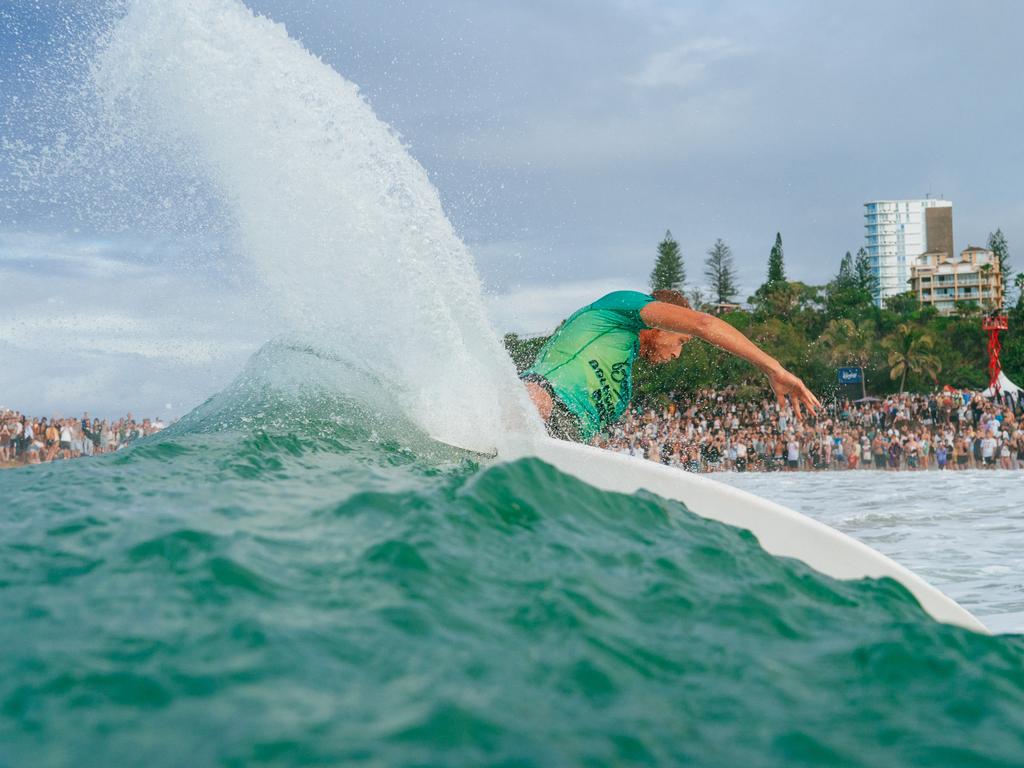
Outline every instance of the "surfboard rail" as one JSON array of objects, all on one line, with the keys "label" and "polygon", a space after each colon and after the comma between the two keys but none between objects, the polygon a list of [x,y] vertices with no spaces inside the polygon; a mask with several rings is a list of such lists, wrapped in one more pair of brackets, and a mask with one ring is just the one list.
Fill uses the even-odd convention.
[{"label": "surfboard rail", "polygon": [[893,578],[910,591],[927,613],[937,620],[987,634],[984,624],[953,600],[908,569],[865,544],[825,524],[778,504],[711,479],[645,460],[584,445],[548,438],[542,438],[512,454],[501,454],[499,461],[534,455],[566,473],[603,490],[631,494],[642,488],[663,497],[683,502],[693,514],[751,531],[769,554],[797,559],[825,575],[840,579]]}]

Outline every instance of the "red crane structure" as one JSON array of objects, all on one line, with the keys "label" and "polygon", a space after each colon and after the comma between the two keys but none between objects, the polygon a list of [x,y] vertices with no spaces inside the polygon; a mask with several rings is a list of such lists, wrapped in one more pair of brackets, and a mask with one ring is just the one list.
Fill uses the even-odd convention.
[{"label": "red crane structure", "polygon": [[1008,329],[1008,317],[1000,314],[996,311],[984,317],[982,322],[983,328],[988,334],[988,354],[989,358],[988,369],[990,380],[990,387],[994,396],[999,397],[999,379],[1001,371],[1000,353],[1001,349],[1000,333]]}]

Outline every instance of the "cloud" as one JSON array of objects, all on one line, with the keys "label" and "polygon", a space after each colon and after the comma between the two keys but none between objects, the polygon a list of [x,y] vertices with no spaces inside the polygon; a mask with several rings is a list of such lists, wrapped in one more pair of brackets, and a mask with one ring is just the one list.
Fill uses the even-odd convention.
[{"label": "cloud", "polygon": [[9,344],[27,351],[45,349],[50,352],[74,350],[84,353],[122,355],[134,355],[142,358],[184,365],[205,365],[217,360],[227,352],[251,350],[251,344],[222,338],[216,340],[203,336],[204,327],[190,322],[190,328],[183,328],[180,320],[147,319],[114,313],[78,313],[21,316],[16,320],[0,321],[0,334]]},{"label": "cloud", "polygon": [[[167,245],[135,238],[100,238],[61,233],[48,234],[9,231],[0,233],[0,285],[5,299],[0,307],[0,397],[4,404],[30,413],[73,412],[83,408],[112,416],[126,409],[177,416],[214,392],[240,370],[249,354],[274,333],[246,292],[225,287],[222,277],[202,269],[182,269],[181,243]],[[173,412],[164,411],[167,402],[174,404]]]},{"label": "cloud", "polygon": [[634,172],[639,164],[656,163],[661,166],[728,151],[737,135],[745,131],[753,110],[750,95],[743,90],[724,89],[719,91],[687,95],[671,104],[661,104],[656,107],[646,104],[632,104],[624,97],[611,95],[600,113],[548,113],[537,116],[516,132],[482,133],[469,139],[463,147],[463,157],[490,168],[511,168],[531,165],[545,170],[584,174],[607,172],[610,167],[627,167]]},{"label": "cloud", "polygon": [[51,274],[77,275],[83,277],[108,278],[129,274],[141,274],[143,267],[132,262],[117,244],[110,240],[81,238],[75,239],[62,234],[23,232],[0,232],[0,270],[25,272],[44,271]]},{"label": "cloud", "polygon": [[[37,348],[31,351],[31,365],[17,365],[12,367],[10,380],[5,376],[0,387],[0,408],[10,408],[35,416],[74,415],[85,411],[102,418],[115,418],[131,412],[138,416],[174,418],[186,412],[211,392],[205,387],[220,387],[230,380],[230,372],[217,370],[213,366],[190,367],[163,360],[144,360],[133,354],[98,354],[71,349],[55,353]],[[0,360],[17,360],[28,358],[25,351],[0,341]]]},{"label": "cloud", "polygon": [[667,88],[684,89],[695,85],[705,80],[710,66],[718,62],[745,54],[747,49],[726,38],[705,38],[687,42],[654,54],[647,60],[638,73],[626,78],[627,82],[639,88]]}]

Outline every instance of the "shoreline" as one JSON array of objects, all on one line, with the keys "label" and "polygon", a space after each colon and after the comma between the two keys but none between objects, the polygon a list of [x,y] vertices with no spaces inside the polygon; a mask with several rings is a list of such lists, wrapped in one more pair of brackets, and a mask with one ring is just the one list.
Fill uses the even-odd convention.
[{"label": "shoreline", "polygon": [[[842,474],[878,473],[885,474],[955,474],[967,472],[987,473],[992,472],[1023,472],[1024,468],[1007,468],[996,466],[991,468],[979,467],[966,467],[962,469],[939,469],[935,467],[912,469],[881,469],[871,466],[852,469],[838,469],[830,468],[814,469],[802,468],[791,470],[780,469],[776,470],[746,470],[726,469],[714,471],[692,472],[682,467],[671,467],[681,472],[706,476],[725,475],[773,475]],[[32,464],[23,462],[0,462],[0,471],[44,466],[78,461],[84,459],[98,458],[104,454],[94,456],[82,456],[69,459],[58,459],[48,462],[40,462]]]}]

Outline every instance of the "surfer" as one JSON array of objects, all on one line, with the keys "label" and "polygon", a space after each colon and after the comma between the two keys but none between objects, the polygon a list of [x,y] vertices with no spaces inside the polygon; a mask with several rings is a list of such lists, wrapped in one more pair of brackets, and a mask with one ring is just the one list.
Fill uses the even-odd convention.
[{"label": "surfer", "polygon": [[801,407],[809,414],[822,405],[803,382],[732,326],[709,314],[693,310],[681,292],[660,289],[650,295],[633,291],[615,291],[573,313],[544,344],[531,367],[521,375],[531,399],[553,437],[584,442],[619,419],[632,398],[632,368],[638,354],[651,363],[664,363],[679,357],[683,345],[696,336],[753,364],[766,375],[781,408],[786,406],[788,396],[797,417]]}]

